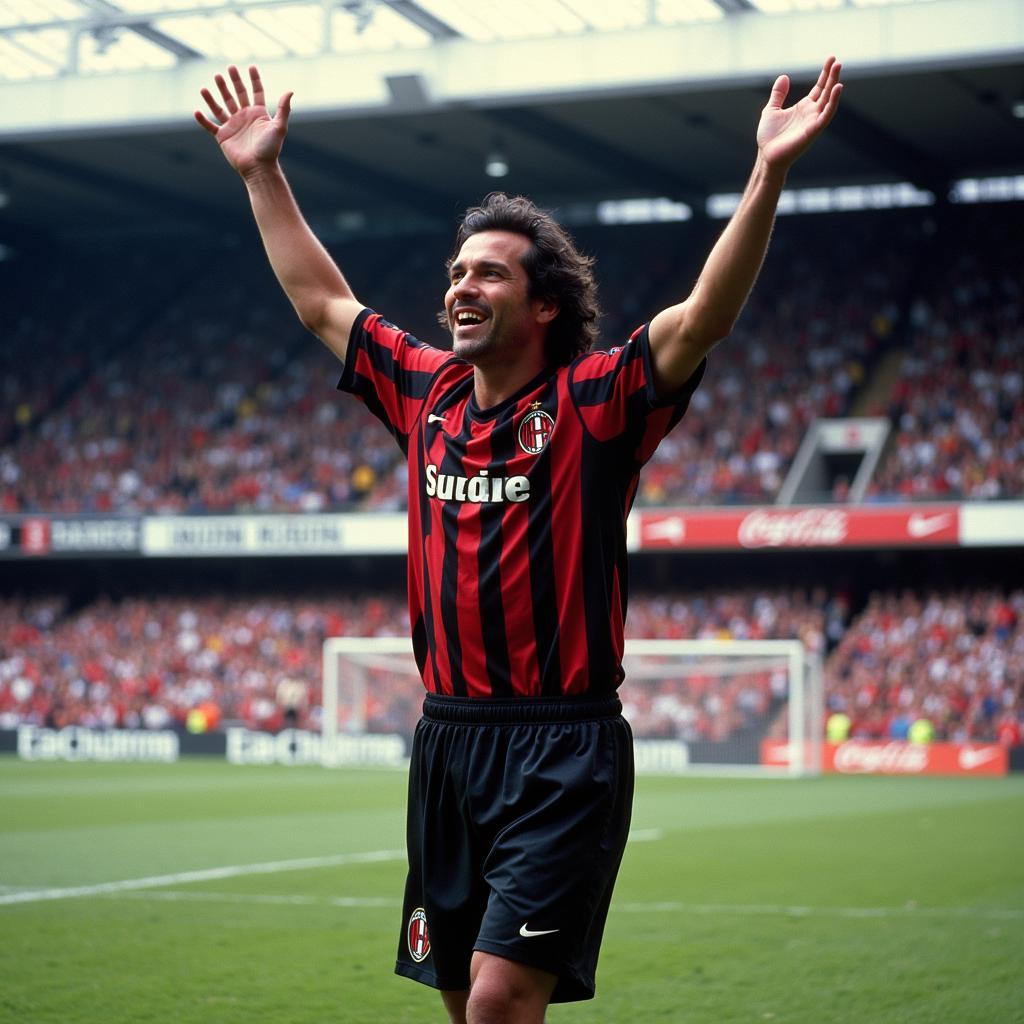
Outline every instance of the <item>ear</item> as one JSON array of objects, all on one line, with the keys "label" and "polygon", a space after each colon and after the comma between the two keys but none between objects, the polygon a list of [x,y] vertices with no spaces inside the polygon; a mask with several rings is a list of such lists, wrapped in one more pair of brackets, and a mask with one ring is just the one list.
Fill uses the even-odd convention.
[{"label": "ear", "polygon": [[538,299],[536,303],[536,318],[538,323],[543,324],[548,324],[554,320],[558,315],[560,311],[560,306],[556,303],[547,299]]}]

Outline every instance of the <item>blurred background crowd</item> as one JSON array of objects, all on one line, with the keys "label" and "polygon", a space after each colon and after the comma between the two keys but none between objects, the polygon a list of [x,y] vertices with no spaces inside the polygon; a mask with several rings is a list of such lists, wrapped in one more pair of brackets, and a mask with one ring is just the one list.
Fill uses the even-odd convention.
[{"label": "blurred background crowd", "polygon": [[[46,270],[46,290],[25,268],[0,271],[15,302],[3,310],[5,346],[0,355],[0,512],[127,513],[397,509],[405,506],[405,464],[392,439],[362,407],[334,392],[340,366],[305,335],[266,269],[248,255],[237,266],[230,253],[207,253],[202,260],[173,251],[118,260],[116,280],[102,260],[57,262]],[[735,334],[711,356],[711,369],[682,426],[663,442],[643,476],[636,501],[643,505],[769,503],[774,500],[810,423],[820,417],[883,415],[892,422],[892,440],[867,492],[867,500],[1003,499],[1024,496],[1024,298],[1017,232],[990,207],[947,211],[941,224],[928,212],[793,219],[780,234]],[[620,344],[643,319],[685,295],[700,250],[692,235],[665,227],[579,230],[582,245],[597,254],[603,304],[602,347]],[[423,340],[443,346],[446,337],[434,318],[444,292],[444,238],[416,242],[365,242],[338,253],[361,298]]]},{"label": "blurred background crowd", "polygon": [[[330,636],[409,636],[409,622],[402,594],[320,592],[298,598],[274,595],[102,599],[72,611],[60,596],[0,601],[0,729],[30,723],[59,728],[73,723],[98,728],[187,728],[191,711],[202,710],[205,728],[234,723],[273,732],[289,726],[320,729],[322,644]],[[825,696],[828,712],[848,716],[850,737],[904,740],[914,721],[929,720],[938,739],[1020,744],[1024,701],[1024,589],[1005,593],[990,589],[943,593],[875,592],[861,611],[853,614],[844,595],[787,588],[749,589],[635,594],[628,613],[627,636],[641,638],[796,639],[825,657]],[[725,740],[747,729],[761,728],[785,695],[785,676],[769,669],[647,683],[627,680],[622,691],[628,714],[641,736]],[[371,731],[410,730],[418,714],[421,686],[412,675],[371,685],[364,712]]]},{"label": "blurred background crowd", "polygon": [[[405,464],[394,441],[360,405],[335,392],[340,365],[299,326],[258,253],[170,246],[82,257],[50,255],[45,263],[0,264],[4,345],[0,351],[0,512],[137,514],[402,509],[405,504]],[[732,338],[719,349],[684,421],[662,444],[642,476],[637,502],[646,505],[772,503],[810,424],[821,416],[887,416],[892,435],[865,497],[869,501],[1024,498],[1024,283],[1014,222],[991,206],[793,218],[778,235],[759,284]],[[57,595],[61,589],[0,595],[0,726],[185,727],[198,708],[208,728],[234,722],[261,729],[319,728],[322,643],[327,636],[409,635],[404,601],[397,591],[359,592],[339,585],[298,594],[195,590],[187,594]],[[797,588],[761,570],[752,586],[637,591],[630,606],[627,634],[636,637],[798,638],[825,657],[827,713],[847,717],[849,736],[905,739],[910,723],[927,718],[938,738],[1020,744],[1024,707],[1024,593],[1016,584],[869,589],[856,599],[828,582]],[[581,246],[596,255],[603,302],[602,347],[618,344],[651,313],[685,295],[713,224],[578,229]],[[446,332],[437,324],[448,239],[368,240],[335,247],[358,295],[426,341],[444,346]],[[712,685],[623,688],[633,721],[648,734],[713,739],[740,733],[778,707],[780,682],[769,672]],[[371,728],[404,727],[416,712],[416,683],[383,687],[367,705]],[[831,499],[846,500],[841,480]]]}]

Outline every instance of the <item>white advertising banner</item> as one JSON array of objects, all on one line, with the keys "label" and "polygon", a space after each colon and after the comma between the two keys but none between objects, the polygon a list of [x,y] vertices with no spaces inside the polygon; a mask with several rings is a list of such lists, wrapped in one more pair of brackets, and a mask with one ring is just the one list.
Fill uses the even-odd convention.
[{"label": "white advertising banner", "polygon": [[168,763],[177,761],[180,753],[179,737],[171,730],[104,730],[78,726],[71,726],[55,729],[32,725],[21,725],[17,732],[17,753],[22,760],[47,761],[154,762]]},{"label": "white advertising banner", "polygon": [[348,554],[371,553],[405,553],[407,545],[407,527],[405,513],[370,514],[248,515],[220,516],[166,516],[148,517],[143,521],[141,549],[145,556],[215,556]]}]

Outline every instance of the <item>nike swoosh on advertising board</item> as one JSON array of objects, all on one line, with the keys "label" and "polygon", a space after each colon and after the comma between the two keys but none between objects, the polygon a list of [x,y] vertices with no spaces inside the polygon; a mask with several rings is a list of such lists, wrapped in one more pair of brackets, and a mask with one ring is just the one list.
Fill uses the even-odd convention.
[{"label": "nike swoosh on advertising board", "polygon": [[953,513],[941,513],[931,516],[919,513],[913,513],[907,521],[907,531],[911,537],[920,539],[931,535],[951,525],[953,520]]},{"label": "nike swoosh on advertising board", "polygon": [[686,534],[685,521],[682,516],[673,516],[665,519],[655,521],[646,525],[645,535],[651,539],[665,539],[677,543],[684,539]]},{"label": "nike swoosh on advertising board", "polygon": [[959,753],[959,763],[961,768],[966,771],[972,770],[998,757],[999,751],[990,747],[977,749],[969,747],[962,749]]}]

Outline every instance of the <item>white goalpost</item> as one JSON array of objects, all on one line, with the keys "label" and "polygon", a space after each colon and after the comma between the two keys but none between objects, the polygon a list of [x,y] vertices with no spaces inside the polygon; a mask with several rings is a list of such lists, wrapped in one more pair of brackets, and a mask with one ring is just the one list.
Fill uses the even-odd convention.
[{"label": "white goalpost", "polygon": [[[801,776],[820,773],[824,708],[822,659],[796,640],[626,640],[623,664],[627,677],[618,692],[633,730],[638,773],[655,774],[702,773]],[[336,637],[324,641],[321,746],[324,765],[404,763],[422,704],[423,690],[408,638]]]}]

